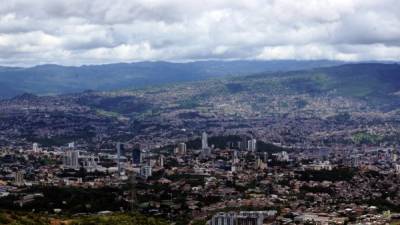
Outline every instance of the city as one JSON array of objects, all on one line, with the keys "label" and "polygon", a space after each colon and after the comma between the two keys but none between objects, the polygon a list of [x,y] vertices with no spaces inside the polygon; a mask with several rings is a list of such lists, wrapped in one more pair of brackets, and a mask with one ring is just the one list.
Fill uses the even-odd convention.
[{"label": "city", "polygon": [[400,225],[400,0],[184,0],[3,0],[0,5],[0,225]]}]

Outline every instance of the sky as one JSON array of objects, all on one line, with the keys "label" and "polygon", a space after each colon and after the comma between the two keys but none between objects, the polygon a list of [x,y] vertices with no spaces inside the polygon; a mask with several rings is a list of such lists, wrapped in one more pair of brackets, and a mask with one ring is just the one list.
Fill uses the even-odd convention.
[{"label": "sky", "polygon": [[243,0],[59,0],[0,0],[0,65],[11,66],[27,66],[52,63],[66,65],[99,64],[107,63],[162,60],[169,61],[186,61],[216,59],[226,60],[243,59],[276,60],[281,59],[314,60],[319,59],[352,61],[375,60],[387,60],[400,61],[400,1],[396,0]]}]

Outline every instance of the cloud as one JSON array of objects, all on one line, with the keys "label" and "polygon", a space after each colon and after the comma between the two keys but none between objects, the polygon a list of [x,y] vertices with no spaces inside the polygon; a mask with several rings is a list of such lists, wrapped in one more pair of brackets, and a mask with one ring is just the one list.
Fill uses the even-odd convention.
[{"label": "cloud", "polygon": [[302,1],[282,0],[205,0],[201,1],[193,0],[73,0],[65,1],[43,0],[7,0],[0,5],[0,64],[26,66],[45,63],[54,63],[71,65],[149,60],[160,60],[181,61],[205,59],[325,59],[348,60],[400,60],[400,0],[306,0]]}]

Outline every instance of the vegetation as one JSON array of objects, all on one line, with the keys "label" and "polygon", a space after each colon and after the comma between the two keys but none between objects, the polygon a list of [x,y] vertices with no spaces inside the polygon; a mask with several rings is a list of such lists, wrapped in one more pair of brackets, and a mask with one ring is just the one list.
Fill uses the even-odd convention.
[{"label": "vegetation", "polygon": [[353,177],[354,176],[356,171],[354,169],[348,168],[336,168],[332,170],[325,170],[313,171],[315,170],[298,171],[297,174],[299,175],[299,179],[305,181],[350,181]]},{"label": "vegetation", "polygon": [[73,219],[71,223],[68,224],[70,225],[113,225],[117,224],[124,225],[165,225],[169,224],[166,221],[158,219],[152,217],[148,217],[137,213],[130,214],[116,213],[118,214],[105,215],[97,216],[99,215],[94,216],[90,216],[82,217],[78,219]]},{"label": "vegetation", "polygon": [[113,225],[117,224],[122,225],[165,225],[170,224],[164,220],[146,216],[138,213],[115,213],[104,215],[94,215],[75,217],[56,217],[58,216],[51,217],[44,215],[36,213],[24,212],[6,211],[0,212],[0,224],[19,225],[86,225]]},{"label": "vegetation", "polygon": [[383,140],[383,137],[377,135],[364,132],[358,132],[352,136],[353,142],[357,144],[376,144]]}]

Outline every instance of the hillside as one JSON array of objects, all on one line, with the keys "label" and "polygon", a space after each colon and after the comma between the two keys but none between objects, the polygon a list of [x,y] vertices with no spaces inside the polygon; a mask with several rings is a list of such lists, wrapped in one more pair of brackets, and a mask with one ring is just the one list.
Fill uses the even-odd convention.
[{"label": "hillside", "polygon": [[164,84],[203,80],[210,78],[258,73],[268,71],[287,71],[335,65],[339,64],[339,62],[333,61],[303,61],[283,60],[281,61],[203,61],[184,63],[156,62],[121,63],[113,64],[72,67],[56,65],[44,65],[28,68],[0,67],[0,98],[9,98],[27,92],[41,95],[50,94],[58,94],[78,92],[86,90],[108,91],[112,90],[143,87]]},{"label": "hillside", "polygon": [[[267,143],[316,143],[327,142],[332,143],[394,142],[398,141],[398,128],[392,124],[398,124],[400,101],[400,66],[396,64],[351,64],[332,67],[285,72],[273,72],[250,75],[163,85],[162,86],[99,92],[91,91],[53,96],[38,96],[26,94],[7,100],[0,101],[0,127],[6,138],[0,141],[0,145],[16,139],[25,141],[38,142],[46,146],[65,143],[79,139],[91,140],[102,131],[106,132],[112,140],[127,140],[133,137],[134,140],[145,140],[155,146],[161,143],[167,145],[176,140],[195,136],[200,130],[212,130],[215,135],[232,135],[247,133],[251,136],[257,136]],[[325,136],[329,133],[329,141]],[[373,132],[370,127],[375,127]]]}]

